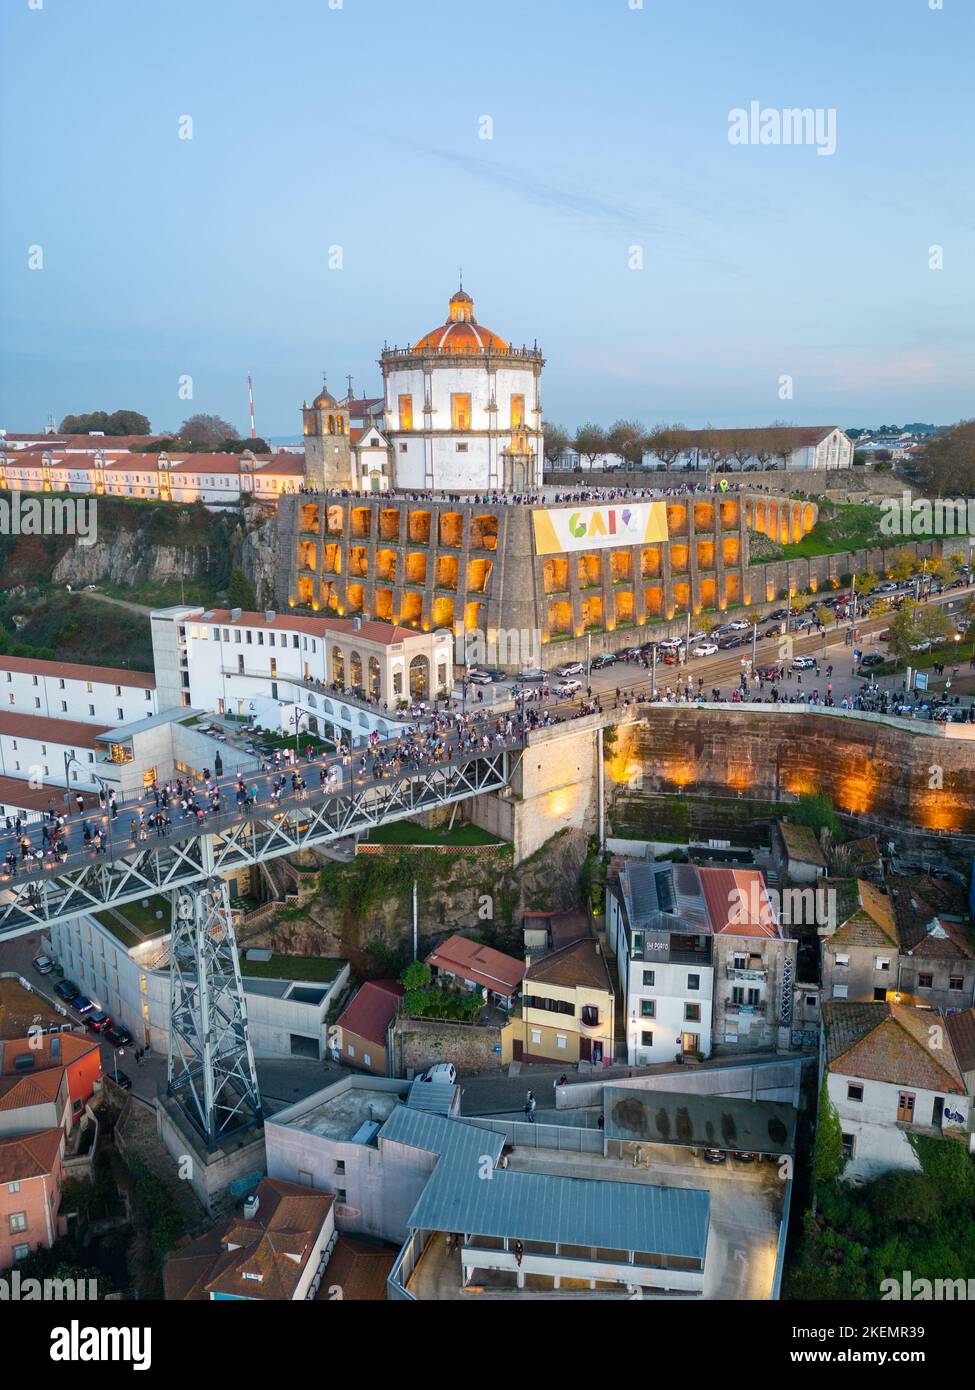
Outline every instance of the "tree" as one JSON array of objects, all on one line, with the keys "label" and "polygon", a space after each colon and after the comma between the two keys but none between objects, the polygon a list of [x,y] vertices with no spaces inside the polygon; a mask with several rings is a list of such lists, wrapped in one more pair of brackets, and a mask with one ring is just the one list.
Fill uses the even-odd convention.
[{"label": "tree", "polygon": [[842,833],[842,827],[831,798],[821,790],[801,794],[796,805],[789,810],[788,819],[792,823],[805,826],[812,829],[818,841],[824,830],[835,839]]},{"label": "tree", "polygon": [[200,413],[188,418],[180,427],[179,436],[187,441],[212,446],[220,445],[225,441],[239,439],[239,433],[233,426],[218,416]]},{"label": "tree", "polygon": [[629,465],[635,468],[641,465],[647,442],[647,433],[638,421],[626,420],[616,420],[609,433],[608,438],[610,451],[620,456]]},{"label": "tree", "polygon": [[109,436],[149,435],[150,431],[150,420],[143,414],[130,410],[118,410],[110,414],[104,411],[98,411],[74,415],[67,415],[63,418],[58,431],[65,434],[89,434],[94,431]]},{"label": "tree", "polygon": [[824,1075],[820,1092],[812,1162],[813,1206],[814,1212],[818,1194],[817,1190],[821,1185],[833,1181],[840,1176],[845,1165],[842,1131],[838,1112],[828,1096],[827,1074]]},{"label": "tree", "polygon": [[834,621],[834,614],[832,610],[823,603],[816,608],[816,618],[821,627],[826,628]]},{"label": "tree", "polygon": [[263,437],[245,438],[237,438],[225,438],[219,445],[219,452],[238,454],[249,451],[255,454],[270,454],[272,450],[268,442]]},{"label": "tree", "polygon": [[667,469],[671,469],[678,458],[687,451],[689,444],[687,428],[681,424],[668,425],[660,423],[651,430],[646,440],[645,449],[656,457]]},{"label": "tree", "polygon": [[400,976],[400,980],[406,991],[420,991],[429,987],[432,977],[432,972],[430,966],[420,960],[415,960],[404,969]]},{"label": "tree", "polygon": [[562,426],[543,422],[543,451],[545,459],[549,464],[554,466],[571,443],[570,435]]},{"label": "tree", "polygon": [[743,430],[733,430],[728,441],[728,453],[737,462],[739,471],[744,471],[745,464],[754,456],[754,445],[750,431]]},{"label": "tree", "polygon": [[716,430],[709,425],[700,435],[699,444],[699,453],[707,459],[712,469],[717,469],[730,455],[725,432]]},{"label": "tree", "polygon": [[857,595],[862,598],[868,596],[873,593],[879,583],[877,576],[871,573],[864,574],[855,576],[855,590]]},{"label": "tree", "polygon": [[241,569],[237,568],[232,573],[228,588],[228,602],[232,608],[238,608],[252,612],[257,609],[257,600],[253,587]]},{"label": "tree", "polygon": [[901,582],[909,578],[914,572],[916,564],[914,553],[908,549],[904,548],[897,552],[891,565],[890,570],[891,577]]},{"label": "tree", "polygon": [[931,440],[920,459],[919,476],[925,487],[937,496],[972,496],[975,491],[975,418],[961,421]]},{"label": "tree", "polygon": [[577,430],[574,445],[576,449],[581,455],[589,460],[591,469],[597,456],[608,453],[610,449],[608,434],[599,426],[589,422]]},{"label": "tree", "polygon": [[906,600],[891,621],[889,629],[890,635],[888,646],[891,653],[900,661],[910,660],[912,645],[920,640],[918,625],[919,605],[912,600]]}]

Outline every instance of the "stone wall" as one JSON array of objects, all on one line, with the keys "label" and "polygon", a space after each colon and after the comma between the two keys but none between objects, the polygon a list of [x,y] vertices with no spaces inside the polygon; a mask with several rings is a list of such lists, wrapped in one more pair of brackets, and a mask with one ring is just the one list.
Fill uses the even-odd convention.
[{"label": "stone wall", "polygon": [[461,1075],[479,1071],[496,1069],[500,1061],[501,1031],[498,1027],[414,1018],[400,1014],[394,1028],[393,1059],[395,1075],[402,1076],[411,1071],[416,1074],[427,1070],[438,1062],[452,1061]]}]

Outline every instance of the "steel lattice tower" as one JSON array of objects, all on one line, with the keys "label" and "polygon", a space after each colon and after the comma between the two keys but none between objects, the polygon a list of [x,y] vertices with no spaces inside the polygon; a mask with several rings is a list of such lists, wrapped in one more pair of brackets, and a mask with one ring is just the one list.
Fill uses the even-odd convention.
[{"label": "steel lattice tower", "polygon": [[252,1050],[248,1035],[246,1007],[227,887],[222,880],[210,878],[195,891],[174,893],[171,950],[170,1022],[168,1056],[168,1091],[211,1151],[219,1147],[223,1138],[261,1120],[261,1105]]}]

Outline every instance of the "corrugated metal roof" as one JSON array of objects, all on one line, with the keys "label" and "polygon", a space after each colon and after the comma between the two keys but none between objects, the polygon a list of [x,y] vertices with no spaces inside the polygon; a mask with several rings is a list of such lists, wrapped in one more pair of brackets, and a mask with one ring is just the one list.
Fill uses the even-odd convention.
[{"label": "corrugated metal roof", "polygon": [[456,1084],[439,1081],[425,1081],[422,1075],[416,1077],[411,1085],[407,1101],[408,1105],[418,1110],[434,1114],[450,1115],[457,1090]]},{"label": "corrugated metal roof", "polygon": [[657,1143],[747,1151],[778,1155],[794,1151],[797,1112],[786,1103],[731,1098],[726,1096],[643,1090],[635,1088],[607,1086],[603,1092],[606,1137],[639,1143]]},{"label": "corrugated metal roof", "polygon": [[709,1227],[710,1196],[704,1189],[668,1188],[611,1180],[585,1179],[496,1168],[504,1136],[401,1106],[392,1113],[381,1131],[380,1140],[391,1140],[441,1154],[440,1158],[411,1215],[409,1225],[414,1229],[449,1231],[674,1255],[704,1261]]}]

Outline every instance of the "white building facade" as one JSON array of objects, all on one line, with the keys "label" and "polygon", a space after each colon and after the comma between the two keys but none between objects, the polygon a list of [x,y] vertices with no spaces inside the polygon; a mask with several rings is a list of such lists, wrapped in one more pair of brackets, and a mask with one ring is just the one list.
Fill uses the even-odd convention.
[{"label": "white building facade", "polygon": [[411,348],[385,348],[382,355],[386,436],[392,453],[394,484],[398,490],[448,491],[481,493],[496,490],[523,492],[541,487],[543,465],[541,387],[543,359],[537,347],[517,349],[475,320],[473,299],[462,288],[451,297],[447,322],[421,337]]}]

